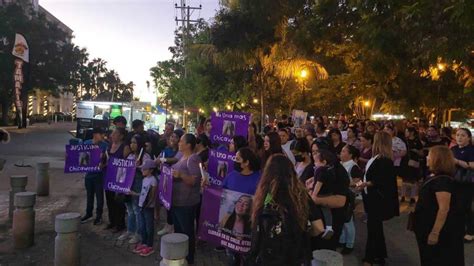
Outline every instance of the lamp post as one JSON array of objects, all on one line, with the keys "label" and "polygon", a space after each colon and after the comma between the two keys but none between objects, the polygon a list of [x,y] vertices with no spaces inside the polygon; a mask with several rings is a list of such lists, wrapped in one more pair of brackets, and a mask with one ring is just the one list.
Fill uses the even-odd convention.
[{"label": "lamp post", "polygon": [[[437,100],[436,117],[436,125],[440,125],[441,124],[440,121],[440,97],[441,85],[439,82],[437,89]],[[437,69],[438,67],[439,72],[444,72],[446,68],[446,64],[440,62],[440,63],[437,64]]]},{"label": "lamp post", "polygon": [[368,109],[370,105],[370,101],[366,100],[364,103],[365,110],[365,114],[367,118],[368,116],[370,117],[368,113]]},{"label": "lamp post", "polygon": [[302,109],[304,109],[306,103],[305,90],[305,82],[307,78],[309,73],[308,72],[306,69],[302,69],[299,74],[300,80],[301,78],[302,88],[302,105],[303,105]]}]

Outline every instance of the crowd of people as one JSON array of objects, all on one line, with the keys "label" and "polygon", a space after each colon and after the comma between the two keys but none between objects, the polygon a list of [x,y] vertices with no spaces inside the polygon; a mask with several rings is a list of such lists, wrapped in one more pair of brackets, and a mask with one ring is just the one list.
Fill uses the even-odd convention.
[{"label": "crowd of people", "polygon": [[[247,136],[233,136],[230,145],[218,145],[211,142],[211,120],[203,120],[196,133],[190,134],[168,122],[162,136],[151,130],[145,132],[143,121],[135,120],[129,133],[125,129],[127,122],[124,117],[116,117],[113,122],[116,128],[108,135],[100,129],[94,129],[93,138],[86,143],[99,145],[104,154],[101,168],[105,170],[106,158],[112,157],[134,159],[138,168],[129,194],[105,191],[109,222],[106,229],[121,233],[118,239],[135,245],[134,252],[142,256],[153,254],[154,226],[160,214],[160,204],[156,200],[158,172],[161,164],[171,165],[173,180],[172,207],[166,214],[166,225],[156,233],[161,236],[173,232],[186,234],[189,238],[188,264],[194,264],[196,244],[202,244],[196,238],[201,208],[207,208],[202,202],[202,192],[210,184],[202,175],[200,164],[206,170],[210,149],[225,150],[236,154],[232,172],[225,174],[223,188],[252,195],[254,199],[240,198],[238,208],[223,222],[223,226],[234,232],[250,231],[252,247],[247,254],[236,253],[218,246],[215,251],[225,251],[229,258],[229,265],[305,265],[311,260],[313,250],[320,249],[340,250],[343,255],[353,252],[356,234],[354,209],[357,204],[363,204],[364,215],[363,219],[367,224],[367,240],[365,248],[364,265],[383,265],[388,255],[384,233],[383,222],[400,215],[400,203],[412,206],[414,210],[409,216],[409,226],[416,236],[422,265],[464,265],[464,242],[472,243],[474,235],[474,222],[471,208],[474,192],[474,150],[471,132],[467,129],[438,128],[423,122],[350,120],[343,116],[333,119],[324,116],[309,120],[300,127],[294,127],[286,116],[280,120],[267,125],[260,134],[254,122],[249,125]],[[87,222],[93,218],[94,195],[97,201],[95,225],[102,224],[104,170],[86,174],[87,208],[81,222]],[[251,224],[248,229],[242,219],[250,219]],[[247,218],[242,212],[251,209],[251,215]],[[399,194],[398,179],[402,184]]]}]

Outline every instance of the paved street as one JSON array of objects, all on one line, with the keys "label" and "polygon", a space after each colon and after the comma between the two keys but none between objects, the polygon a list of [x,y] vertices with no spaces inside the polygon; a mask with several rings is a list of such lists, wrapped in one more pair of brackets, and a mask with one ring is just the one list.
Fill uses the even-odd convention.
[{"label": "paved street", "polygon": [[[74,125],[70,123],[49,125],[43,124],[37,124],[26,130],[9,129],[12,134],[12,142],[6,145],[0,145],[0,157],[7,159],[6,167],[0,175],[0,265],[52,265],[54,256],[54,216],[59,213],[66,212],[82,212],[85,205],[85,191],[83,183],[83,176],[78,174],[65,175],[62,170],[63,165],[64,145],[70,137],[68,130],[73,129]],[[12,249],[11,224],[8,220],[8,204],[9,176],[15,174],[25,174],[29,176],[27,190],[34,191],[35,187],[34,172],[34,166],[37,161],[51,161],[51,192],[49,197],[37,197],[36,211],[35,245],[25,250],[16,250]],[[141,258],[131,253],[129,245],[115,241],[117,236],[103,230],[103,226],[94,226],[90,223],[80,226],[81,242],[81,265],[157,265],[160,260],[159,252],[147,258]],[[388,265],[418,265],[418,255],[416,243],[413,234],[405,230],[407,205],[402,205],[403,215],[386,223],[385,232],[389,253]],[[365,225],[361,221],[361,211],[359,208],[356,221],[357,229],[357,238],[355,251],[351,256],[345,256],[345,265],[360,265],[360,260],[363,256],[366,230]],[[206,245],[198,247],[197,260],[197,265],[224,265],[225,258],[224,254],[214,252],[211,246]],[[474,265],[474,244],[465,245],[466,265]],[[15,167],[14,163],[28,165],[33,167]],[[159,248],[159,239],[156,239],[156,247]]]}]

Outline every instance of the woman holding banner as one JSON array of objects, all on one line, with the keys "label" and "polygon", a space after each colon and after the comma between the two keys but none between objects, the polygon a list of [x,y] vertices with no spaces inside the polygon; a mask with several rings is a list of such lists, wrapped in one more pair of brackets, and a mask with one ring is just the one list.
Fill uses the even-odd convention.
[{"label": "woman holding banner", "polygon": [[[123,241],[130,238],[128,244],[137,244],[140,240],[140,229],[139,227],[141,223],[140,218],[140,210],[138,204],[138,196],[129,195],[125,197],[125,204],[127,211],[127,232],[118,237],[118,240]],[[140,169],[137,167],[141,166],[143,161],[151,159],[150,155],[145,151],[145,144],[146,138],[139,134],[137,134],[132,137],[130,141],[130,145],[131,153],[127,157],[127,159],[136,161],[137,170],[135,174],[131,189],[134,192],[138,195],[140,193],[142,186],[143,176]]]},{"label": "woman holding banner", "polygon": [[301,265],[310,262],[312,258],[310,237],[319,235],[324,230],[321,211],[312,201],[303,185],[298,179],[293,165],[289,159],[282,154],[275,154],[270,157],[266,165],[257,189],[252,209],[252,246],[247,259],[247,265]]},{"label": "woman holding banner", "polygon": [[[105,229],[112,229],[114,233],[120,232],[126,228],[125,223],[125,206],[123,202],[120,198],[119,194],[111,191],[106,191],[106,201],[108,210],[109,220],[109,224]],[[125,145],[124,141],[127,134],[127,131],[123,128],[116,128],[111,135],[111,144],[107,152],[107,157],[113,157],[117,158],[122,159],[126,158],[130,152],[129,148]]]},{"label": "woman holding banner", "polygon": [[[179,150],[178,144],[181,138],[184,133],[182,130],[174,130],[167,141],[169,145],[164,149],[160,155],[160,157],[155,160],[155,164],[159,165],[163,163],[170,165],[174,164],[179,161],[182,156],[182,154]],[[164,227],[156,233],[160,236],[170,233],[174,232],[173,226],[173,222],[171,213],[167,210],[167,221]],[[156,204],[155,213],[156,219],[158,221],[160,204]]]},{"label": "woman holding banner", "polygon": [[187,258],[188,264],[194,264],[195,242],[195,227],[194,222],[195,220],[196,208],[200,201],[200,183],[201,173],[199,165],[200,161],[199,156],[194,152],[196,145],[196,137],[192,134],[184,134],[178,144],[179,150],[183,155],[179,161],[172,166],[172,173],[174,180],[173,184],[171,213],[176,233],[181,233],[185,234],[189,237],[188,248],[189,252]]}]

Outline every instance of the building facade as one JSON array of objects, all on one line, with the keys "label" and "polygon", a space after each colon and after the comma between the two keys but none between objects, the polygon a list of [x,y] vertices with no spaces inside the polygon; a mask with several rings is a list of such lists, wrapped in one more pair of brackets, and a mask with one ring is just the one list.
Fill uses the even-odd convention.
[{"label": "building facade", "polygon": [[[46,116],[55,112],[72,113],[74,112],[75,100],[74,96],[71,92],[66,92],[61,88],[59,88],[59,92],[55,95],[48,91],[35,88],[28,93],[28,116],[42,115]],[[67,43],[71,42],[73,30],[40,5],[38,0],[0,0],[0,6],[16,2],[17,3],[30,4],[34,11],[44,15],[48,21],[54,23],[62,30],[67,33],[68,38],[64,40],[61,44]]]}]

